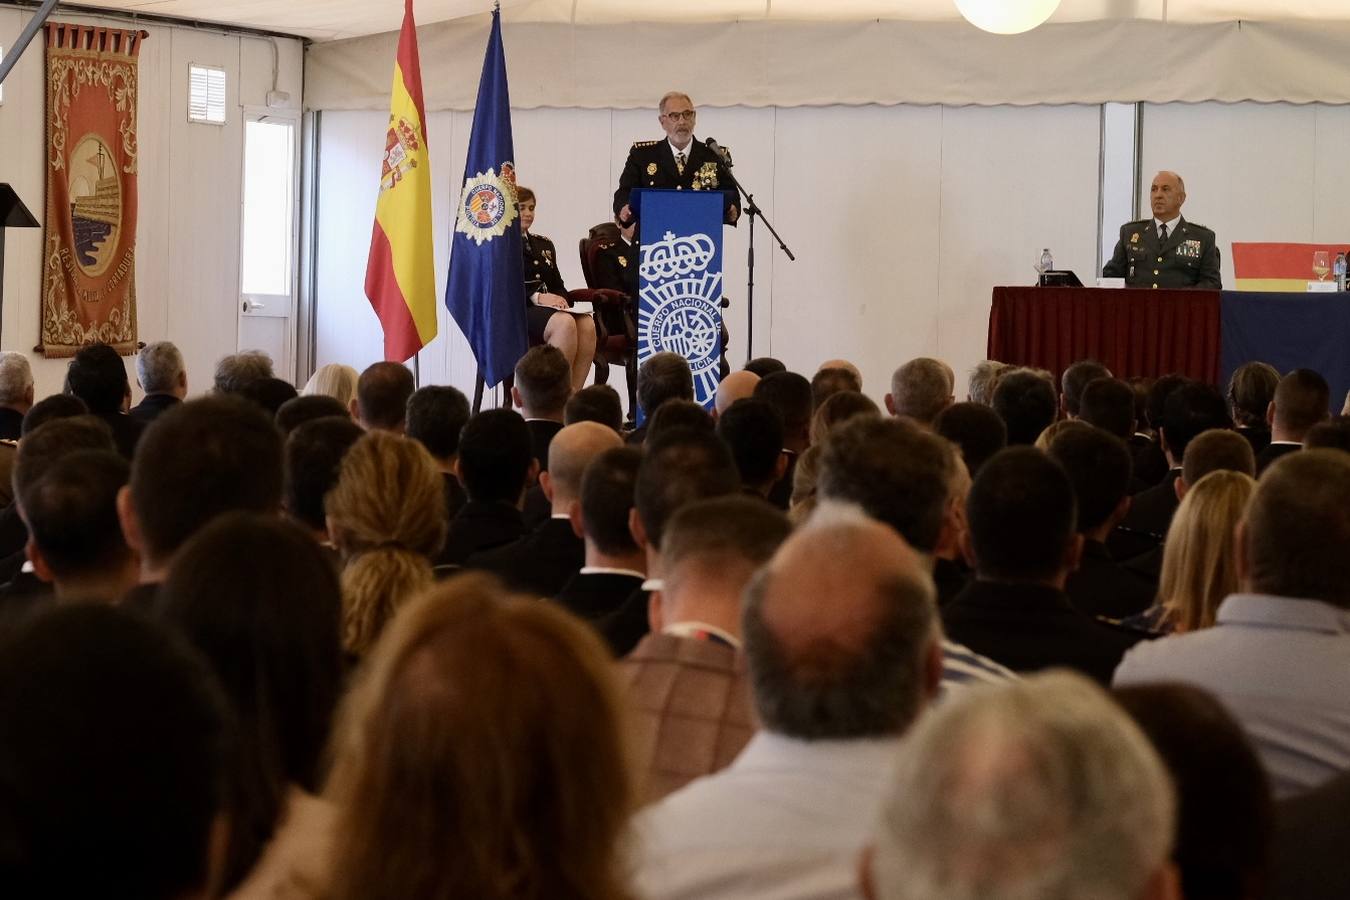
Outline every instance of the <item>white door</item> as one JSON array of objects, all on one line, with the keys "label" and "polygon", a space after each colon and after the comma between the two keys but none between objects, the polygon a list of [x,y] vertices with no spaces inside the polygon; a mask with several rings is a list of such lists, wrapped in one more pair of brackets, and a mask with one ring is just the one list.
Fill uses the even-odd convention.
[{"label": "white door", "polygon": [[297,198],[298,194],[297,136],[300,121],[293,115],[259,111],[246,114],[242,202],[241,273],[238,338],[238,350],[263,350],[272,357],[277,377],[295,382],[295,351],[296,261],[298,242]]}]

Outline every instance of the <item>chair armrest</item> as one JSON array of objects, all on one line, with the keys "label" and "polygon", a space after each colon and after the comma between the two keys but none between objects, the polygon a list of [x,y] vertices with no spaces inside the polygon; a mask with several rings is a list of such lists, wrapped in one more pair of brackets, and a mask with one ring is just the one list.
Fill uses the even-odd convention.
[{"label": "chair armrest", "polygon": [[620,291],[603,288],[586,288],[567,291],[567,299],[571,302],[590,302],[597,306],[628,304],[628,296]]}]

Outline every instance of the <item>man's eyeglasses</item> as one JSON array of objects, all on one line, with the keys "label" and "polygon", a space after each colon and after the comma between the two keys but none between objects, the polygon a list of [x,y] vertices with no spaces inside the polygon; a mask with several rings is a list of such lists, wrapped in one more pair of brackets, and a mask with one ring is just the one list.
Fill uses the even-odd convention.
[{"label": "man's eyeglasses", "polygon": [[686,111],[673,111],[664,114],[666,118],[677,121],[691,121],[695,119],[696,110],[688,110]]}]

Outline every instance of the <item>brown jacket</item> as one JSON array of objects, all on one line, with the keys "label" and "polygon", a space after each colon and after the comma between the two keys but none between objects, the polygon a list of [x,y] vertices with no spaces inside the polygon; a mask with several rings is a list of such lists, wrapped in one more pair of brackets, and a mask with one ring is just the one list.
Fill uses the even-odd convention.
[{"label": "brown jacket", "polygon": [[643,803],[653,803],[696,778],[725,768],[739,753],[756,730],[743,652],[713,641],[649,633],[621,663],[635,714],[634,758],[641,781]]}]

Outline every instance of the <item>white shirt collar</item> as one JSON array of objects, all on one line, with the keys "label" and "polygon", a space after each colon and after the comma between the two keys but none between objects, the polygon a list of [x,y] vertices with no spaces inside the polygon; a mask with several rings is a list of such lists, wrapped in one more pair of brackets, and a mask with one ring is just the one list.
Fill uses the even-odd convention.
[{"label": "white shirt collar", "polygon": [[641,589],[648,592],[658,592],[664,590],[664,586],[663,579],[659,578],[647,578],[641,586]]},{"label": "white shirt collar", "polygon": [[687,165],[692,154],[692,149],[694,145],[694,141],[691,135],[690,143],[682,150],[676,147],[673,142],[668,137],[668,141],[673,157],[678,157],[679,153],[684,153]]},{"label": "white shirt collar", "polygon": [[742,645],[741,640],[723,629],[703,622],[690,620],[673,623],[663,628],[661,633],[683,638],[701,638],[700,632],[715,636],[733,648],[740,649]]},{"label": "white shirt collar", "polygon": [[1176,217],[1165,223],[1163,223],[1155,217],[1153,220],[1155,234],[1158,233],[1160,225],[1166,224],[1169,237],[1175,233],[1176,229],[1182,218],[1179,213]]},{"label": "white shirt collar", "polygon": [[579,569],[579,574],[587,575],[600,574],[605,574],[622,575],[645,579],[644,573],[629,569],[595,566],[586,566]]}]

